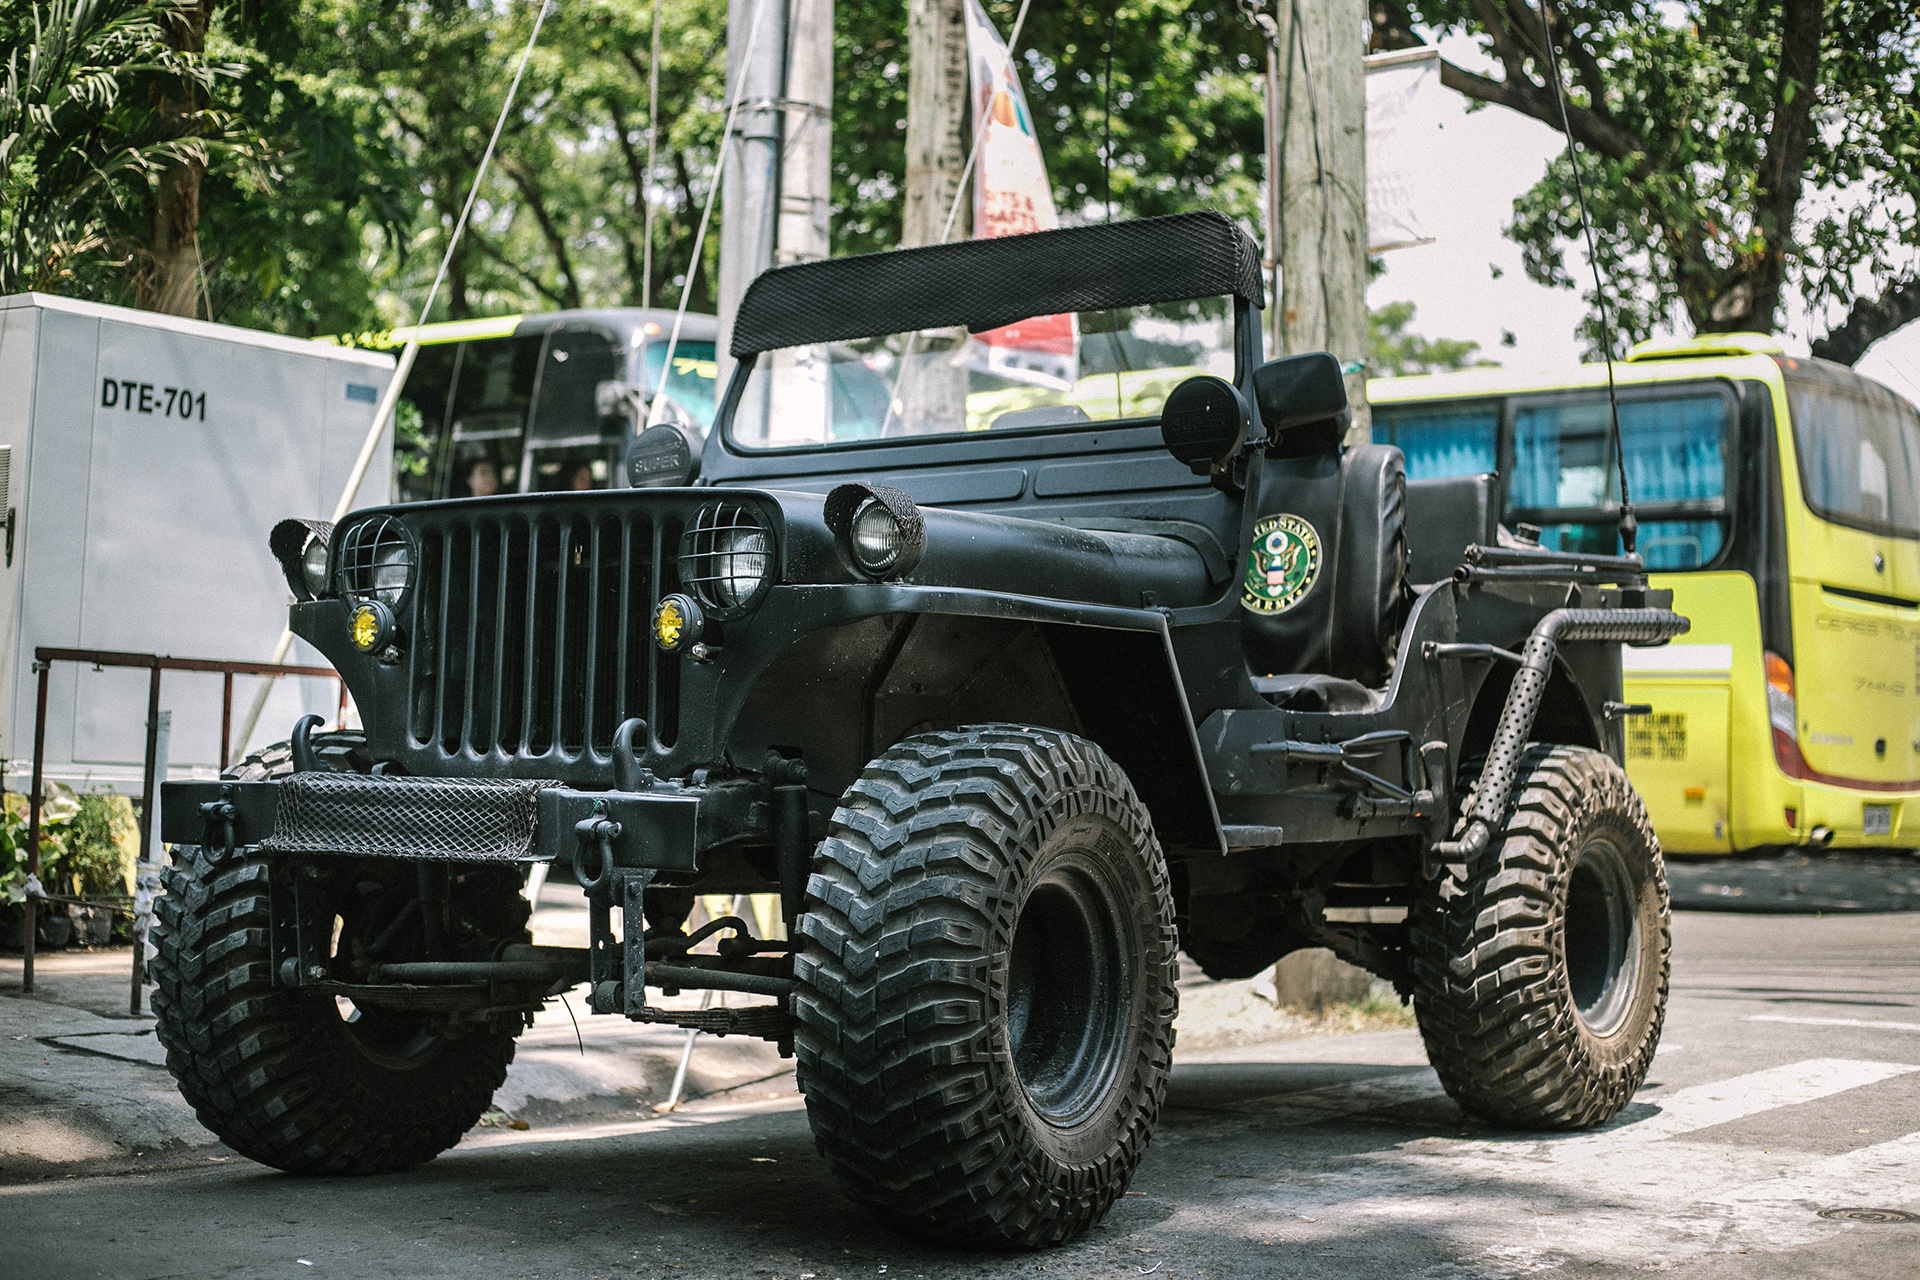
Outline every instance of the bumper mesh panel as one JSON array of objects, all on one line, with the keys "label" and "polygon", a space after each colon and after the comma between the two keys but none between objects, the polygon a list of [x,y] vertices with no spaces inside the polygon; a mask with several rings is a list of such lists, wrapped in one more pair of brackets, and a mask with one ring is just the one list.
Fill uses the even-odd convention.
[{"label": "bumper mesh panel", "polygon": [[278,786],[274,833],[262,844],[269,852],[397,857],[463,861],[511,861],[538,860],[531,850],[541,790],[557,784],[546,780],[498,780],[377,778],[360,775],[313,772],[293,775]]}]

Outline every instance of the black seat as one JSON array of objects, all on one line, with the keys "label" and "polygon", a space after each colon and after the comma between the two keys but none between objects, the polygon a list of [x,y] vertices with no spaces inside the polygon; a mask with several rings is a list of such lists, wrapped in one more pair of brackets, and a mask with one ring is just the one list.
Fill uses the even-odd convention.
[{"label": "black seat", "polygon": [[1406,489],[1406,524],[1409,550],[1408,577],[1413,584],[1424,586],[1446,579],[1463,561],[1467,545],[1496,545],[1498,509],[1494,474],[1483,474],[1407,482]]},{"label": "black seat", "polygon": [[[1280,704],[1301,710],[1348,710],[1373,705],[1370,690],[1386,684],[1404,612],[1406,485],[1402,452],[1393,446],[1361,445],[1343,449],[1333,439],[1304,457],[1271,457],[1265,462],[1257,510],[1261,513],[1253,556],[1266,553],[1265,539],[1277,537],[1274,549],[1301,554],[1290,542],[1299,526],[1275,520],[1291,514],[1311,529],[1319,547],[1319,565],[1295,600],[1275,600],[1248,593],[1261,607],[1243,609],[1243,649],[1257,688],[1261,677],[1332,677],[1358,687],[1340,691],[1322,679],[1269,680],[1261,691]],[[1276,591],[1292,580],[1275,561]],[[1249,561],[1249,573],[1261,567]]]}]

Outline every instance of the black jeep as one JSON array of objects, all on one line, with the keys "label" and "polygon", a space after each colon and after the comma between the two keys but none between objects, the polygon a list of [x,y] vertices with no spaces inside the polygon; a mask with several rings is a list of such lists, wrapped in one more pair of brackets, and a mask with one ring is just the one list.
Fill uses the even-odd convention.
[{"label": "black jeep", "polygon": [[[1658,644],[1688,628],[1633,556],[1565,555],[1497,526],[1487,475],[1407,485],[1398,448],[1342,444],[1349,415],[1340,366],[1324,353],[1262,362],[1258,250],[1226,217],[1193,214],[781,267],[755,280],[731,329],[732,379],[697,468],[677,428],[655,427],[628,452],[641,489],[463,500],[358,512],[336,527],[290,520],[272,538],[293,592],[292,627],[332,659],[352,690],[365,731],[322,735],[312,718],[226,781],[168,784],[162,820],[175,860],[160,909],[155,1005],[171,1068],[204,1122],[240,1153],[289,1171],[362,1172],[408,1168],[454,1144],[488,1106],[531,1010],[583,980],[597,1013],[771,1039],[794,1053],[818,1147],[853,1195],[908,1232],[967,1244],[1046,1246],[1085,1232],[1121,1194],[1148,1146],[1171,1066],[1179,952],[1216,978],[1250,977],[1294,949],[1325,946],[1411,996],[1433,1065],[1462,1107],[1501,1124],[1562,1129],[1604,1122],[1639,1088],[1657,1043],[1668,985],[1668,899],[1658,845],[1622,766],[1620,644]],[[530,946],[524,873],[543,859],[579,884],[591,908],[591,947]],[[687,932],[694,894],[778,893],[787,936],[727,917]],[[662,1008],[649,998],[702,988],[772,997],[735,1008]]]}]

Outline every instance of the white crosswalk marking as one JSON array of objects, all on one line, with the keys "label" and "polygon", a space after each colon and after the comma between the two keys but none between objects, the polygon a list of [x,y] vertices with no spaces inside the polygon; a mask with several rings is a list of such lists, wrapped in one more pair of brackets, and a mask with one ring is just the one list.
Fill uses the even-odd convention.
[{"label": "white crosswalk marking", "polygon": [[1681,1090],[1657,1101],[1660,1112],[1644,1119],[1617,1120],[1607,1129],[1553,1142],[1557,1152],[1578,1156],[1704,1129],[1777,1108],[1806,1102],[1919,1070],[1920,1066],[1898,1063],[1835,1059],[1814,1059]]},{"label": "white crosswalk marking", "polygon": [[1837,1026],[1915,1032],[1920,1032],[1920,1023],[1861,1019],[1805,1017],[1782,1015],[1754,1015],[1747,1017],[1747,1021],[1819,1026]]}]

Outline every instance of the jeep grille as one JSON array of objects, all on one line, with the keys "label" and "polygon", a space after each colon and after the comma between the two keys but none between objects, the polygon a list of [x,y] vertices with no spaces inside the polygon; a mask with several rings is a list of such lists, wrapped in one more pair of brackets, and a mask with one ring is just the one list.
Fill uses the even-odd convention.
[{"label": "jeep grille", "polygon": [[421,561],[412,616],[409,728],[414,747],[455,755],[559,759],[610,758],[614,730],[627,717],[644,716],[661,746],[673,743],[678,715],[678,663],[661,657],[648,639],[652,605],[673,583],[679,522],[630,511],[614,514],[409,516],[420,537]]}]

